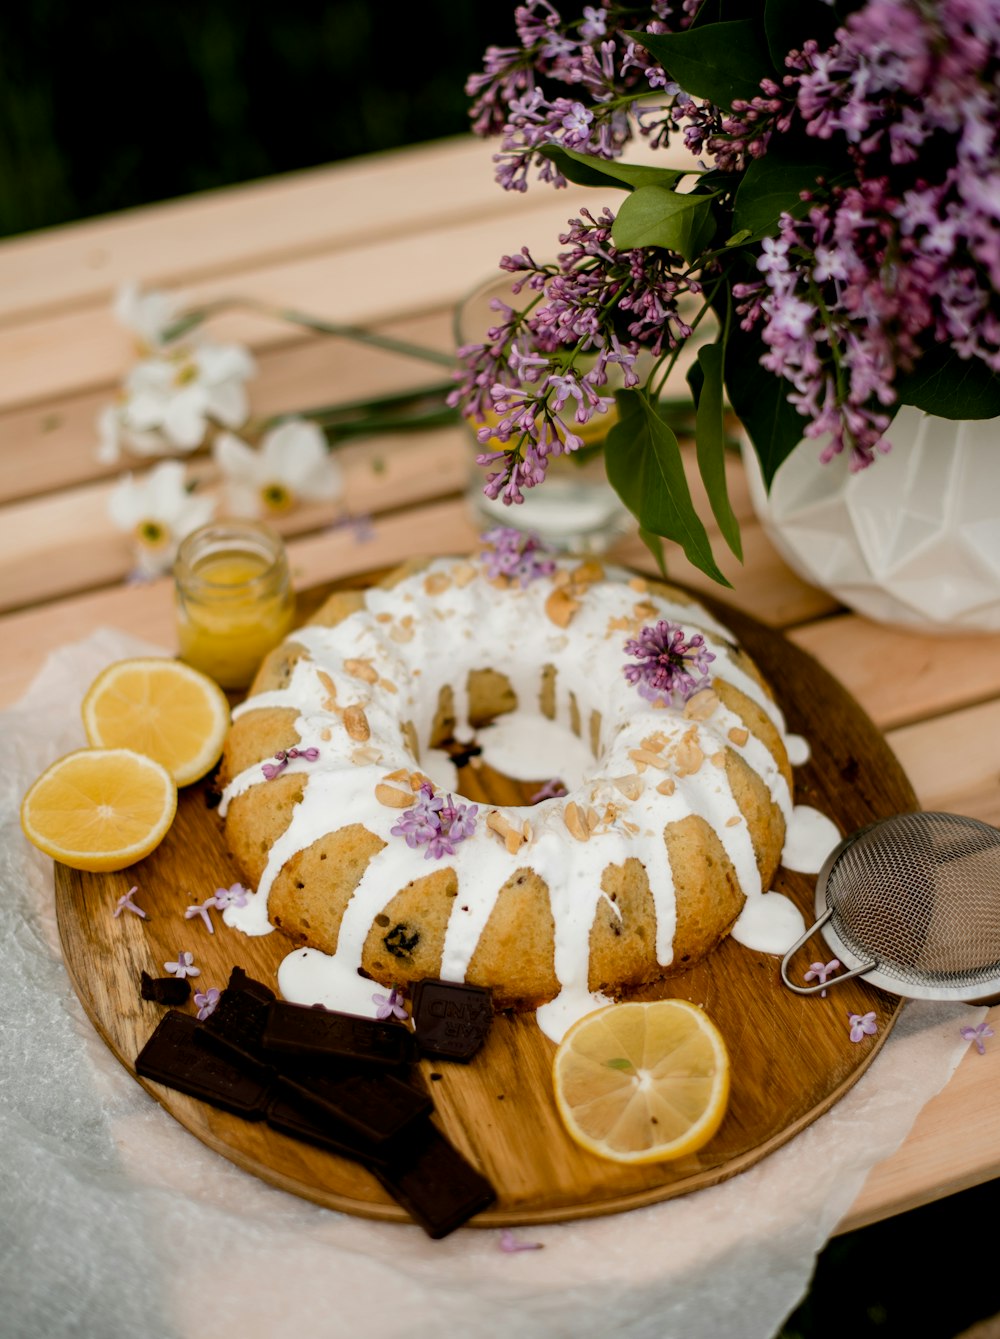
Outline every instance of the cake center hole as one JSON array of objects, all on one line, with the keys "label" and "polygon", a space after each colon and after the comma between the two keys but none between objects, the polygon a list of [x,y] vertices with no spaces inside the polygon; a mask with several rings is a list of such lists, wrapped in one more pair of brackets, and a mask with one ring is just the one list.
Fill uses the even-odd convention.
[{"label": "cake center hole", "polygon": [[567,726],[539,714],[512,712],[499,716],[492,722],[476,730],[476,742],[482,750],[482,760],[511,779],[522,781],[547,781],[558,778],[568,790],[573,791],[594,771],[595,761],[589,745]]}]

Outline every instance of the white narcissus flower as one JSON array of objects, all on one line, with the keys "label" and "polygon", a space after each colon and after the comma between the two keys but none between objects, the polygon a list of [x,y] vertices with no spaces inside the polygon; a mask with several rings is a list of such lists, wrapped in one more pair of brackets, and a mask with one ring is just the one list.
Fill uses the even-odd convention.
[{"label": "white narcissus flower", "polygon": [[164,333],[176,322],[181,310],[178,300],[170,294],[156,290],[143,291],[133,280],[120,285],[115,299],[114,312],[120,324],[136,334],[145,350],[157,350],[165,344]]},{"label": "white narcissus flower", "polygon": [[109,513],[114,524],[120,529],[131,534],[134,540],[138,574],[152,576],[166,572],[172,565],[180,542],[191,532],[211,519],[216,505],[211,497],[196,497],[187,489],[185,466],[178,461],[162,461],[143,478],[136,481],[131,475],[124,476],[112,491],[109,500]]},{"label": "white narcissus flower", "polygon": [[231,433],[219,433],[214,442],[213,455],[225,479],[228,502],[233,514],[251,516],[272,515],[288,510],[301,500],[328,501],[339,497],[344,489],[340,464],[328,451],[323,433],[314,423],[300,419],[289,419],[267,433],[256,450]]},{"label": "white narcissus flower", "polygon": [[217,344],[206,340],[196,345],[187,344],[136,364],[124,382],[125,398],[119,410],[127,440],[134,439],[138,450],[144,454],[150,433],[160,437],[160,449],[172,447],[184,451],[192,451],[203,443],[210,420],[230,429],[241,426],[247,420],[249,405],[244,383],[255,371],[253,360],[242,346]]}]

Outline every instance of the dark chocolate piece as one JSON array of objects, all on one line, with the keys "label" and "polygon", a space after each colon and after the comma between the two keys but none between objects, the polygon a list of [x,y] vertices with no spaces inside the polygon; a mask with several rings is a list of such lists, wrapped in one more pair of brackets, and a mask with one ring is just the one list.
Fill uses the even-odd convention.
[{"label": "dark chocolate piece", "polygon": [[387,1157],[350,1127],[298,1102],[294,1102],[278,1094],[269,1103],[265,1118],[270,1127],[286,1135],[359,1162],[368,1167],[387,1165]]},{"label": "dark chocolate piece", "polygon": [[263,1036],[264,1050],[292,1056],[315,1057],[331,1056],[382,1067],[396,1067],[410,1062],[415,1056],[415,1046],[412,1033],[402,1023],[378,1020],[275,1000],[270,1004]]},{"label": "dark chocolate piece", "polygon": [[491,1205],[496,1197],[493,1187],[429,1121],[422,1137],[386,1169],[373,1167],[373,1171],[383,1186],[425,1231],[432,1238],[437,1239],[445,1236]]},{"label": "dark chocolate piece", "polygon": [[136,1074],[182,1092],[249,1120],[262,1119],[271,1087],[228,1060],[199,1046],[194,1038],[203,1026],[193,1016],[171,1009],[163,1017],[135,1061]]},{"label": "dark chocolate piece", "polygon": [[275,998],[274,993],[266,986],[250,977],[238,967],[233,969],[227,987],[222,991],[215,1009],[203,1022],[199,1040],[205,1047],[254,1073],[260,1082],[266,1082],[273,1073],[273,1066],[263,1048],[263,1035],[269,1007]]},{"label": "dark chocolate piece", "polygon": [[278,1092],[295,1103],[319,1112],[348,1127],[374,1148],[397,1139],[429,1116],[432,1104],[427,1093],[388,1074],[349,1068],[348,1064],[340,1073],[329,1067],[285,1069],[278,1077]]},{"label": "dark chocolate piece", "polygon": [[418,982],[413,991],[413,1017],[418,1047],[423,1054],[466,1062],[478,1051],[489,1032],[493,1019],[492,996],[488,988],[461,983],[429,979]]},{"label": "dark chocolate piece", "polygon": [[169,976],[155,979],[143,970],[141,974],[140,993],[142,999],[148,1001],[169,1006],[183,1005],[189,999],[191,991],[190,983],[186,978]]}]

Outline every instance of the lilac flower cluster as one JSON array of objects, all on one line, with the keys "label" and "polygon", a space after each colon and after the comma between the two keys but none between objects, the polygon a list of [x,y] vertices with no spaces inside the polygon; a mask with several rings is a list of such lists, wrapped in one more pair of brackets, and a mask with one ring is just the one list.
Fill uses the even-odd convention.
[{"label": "lilac flower cluster", "polygon": [[814,41],[788,56],[789,70],[769,133],[787,128],[793,113],[809,136],[843,144],[854,166],[857,184],[819,193],[804,221],[783,215],[778,241],[764,244],[758,263],[761,282],[735,287],[746,329],[759,322],[768,351],[762,364],[792,384],[789,399],[808,420],[805,436],[829,436],[823,460],[849,448],[852,468],[863,468],[889,446],[884,439],[896,398],[895,375],[914,366],[928,341],[949,346],[962,358],[980,358],[992,372],[1000,371],[1000,180],[996,72],[1000,56],[1000,3],[946,0],[932,7],[907,0],[871,0],[839,29],[835,44],[823,52]]},{"label": "lilac flower cluster", "polygon": [[246,906],[250,892],[238,882],[227,888],[217,888],[214,893],[202,903],[189,905],[184,912],[185,919],[190,919],[196,916],[200,917],[209,932],[214,934],[214,924],[211,917],[211,908],[223,911],[229,907],[241,908]]},{"label": "lilac flower cluster", "polygon": [[674,706],[684,702],[709,684],[708,667],[716,656],[707,649],[702,634],[687,635],[681,626],[661,619],[653,626],[642,627],[637,638],[628,640],[624,648],[626,653],[637,658],[640,664],[627,664],[623,667],[626,680],[637,688],[640,696],[658,706]]},{"label": "lilac flower cluster", "polygon": [[473,834],[479,806],[456,803],[450,794],[446,797],[435,794],[429,783],[423,783],[414,804],[404,811],[399,822],[391,828],[392,835],[403,837],[411,850],[426,846],[425,859],[438,859],[445,855],[454,855],[456,845]]},{"label": "lilac flower cluster", "polygon": [[[566,21],[548,0],[531,0],[515,9],[515,24],[520,46],[487,48],[483,71],[470,77],[465,88],[472,99],[472,127],[480,136],[501,135],[500,151],[494,155],[497,179],[505,189],[527,190],[529,168],[536,166],[538,179],[562,187],[566,179],[553,163],[537,151],[544,145],[553,144],[610,159],[618,156],[633,134],[629,118],[637,100],[653,90],[676,91],[662,70],[641,45],[625,36],[626,31],[640,29],[655,33],[688,26],[698,6],[698,0],[684,0],[674,21],[669,0],[654,0],[646,14],[630,12],[607,1],[583,8],[582,17]],[[659,109],[645,108],[640,130],[662,140],[670,130],[669,104]]]},{"label": "lilac flower cluster", "polygon": [[495,298],[499,321],[486,332],[485,342],[459,348],[459,383],[448,400],[479,427],[477,435],[482,446],[495,446],[476,457],[481,466],[499,466],[486,478],[485,495],[509,503],[523,502],[523,490],[543,482],[551,457],[578,450],[585,443],[578,431],[615,404],[606,392],[612,367],[625,388],[640,384],[635,365],[641,346],[657,355],[682,343],[692,331],[678,307],[684,295],[701,293],[701,283],[686,272],[678,256],[664,249],[617,250],[610,241],[614,216],[606,208],[597,219],[584,209],[559,239],[565,249],[554,264],[538,264],[525,246],[518,255],[502,257],[501,268],[516,276],[511,288],[515,297],[527,288],[531,297],[518,309]]},{"label": "lilac flower cluster", "polygon": [[492,580],[503,578],[524,588],[539,578],[550,575],[555,571],[556,563],[549,550],[545,548],[538,535],[508,527],[496,527],[484,533],[481,538],[484,545],[481,556],[488,578]]}]

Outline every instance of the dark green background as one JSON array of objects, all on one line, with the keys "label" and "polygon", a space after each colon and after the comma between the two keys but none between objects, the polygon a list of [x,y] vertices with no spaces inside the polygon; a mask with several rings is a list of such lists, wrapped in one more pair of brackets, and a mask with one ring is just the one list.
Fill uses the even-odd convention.
[{"label": "dark green background", "polygon": [[275,0],[269,5],[239,0],[136,0],[132,3],[86,4],[76,0],[10,0],[0,7],[0,236],[406,144],[461,133],[469,128],[464,83],[491,42],[506,44],[513,38],[513,4],[497,0],[434,0],[385,6],[358,0]]}]

